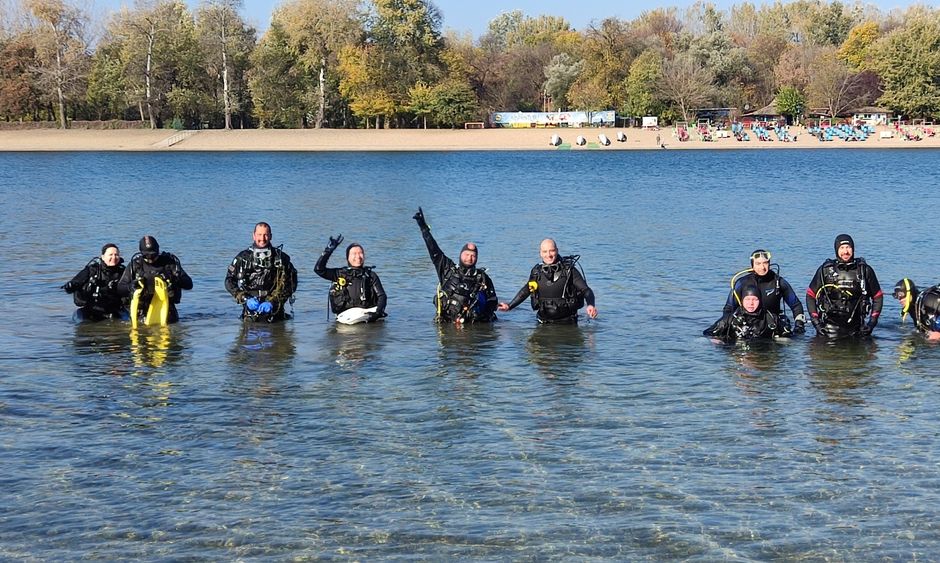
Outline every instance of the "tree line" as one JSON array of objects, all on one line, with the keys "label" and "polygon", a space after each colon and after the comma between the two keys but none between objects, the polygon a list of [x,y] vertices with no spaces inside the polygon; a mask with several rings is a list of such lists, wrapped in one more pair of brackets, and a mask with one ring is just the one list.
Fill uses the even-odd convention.
[{"label": "tree line", "polygon": [[759,108],[774,101],[778,111],[796,117],[812,108],[834,117],[855,106],[878,105],[907,118],[940,118],[940,10],[920,5],[885,13],[869,5],[805,0],[756,6],[748,1],[722,11],[706,1],[687,9],[662,8],[646,11],[634,20],[606,18],[577,31],[562,17],[511,12],[496,15],[480,38],[442,31],[442,14],[431,0],[286,0],[274,11],[268,30],[261,36],[241,17],[242,0],[204,0],[194,11],[178,0],[142,0],[97,22],[75,2],[63,0],[0,0],[0,121],[55,121],[64,128],[73,120],[131,120],[149,127],[275,128],[452,127],[484,119],[490,111],[613,110],[624,116],[657,116],[664,122],[694,119],[697,107]]}]

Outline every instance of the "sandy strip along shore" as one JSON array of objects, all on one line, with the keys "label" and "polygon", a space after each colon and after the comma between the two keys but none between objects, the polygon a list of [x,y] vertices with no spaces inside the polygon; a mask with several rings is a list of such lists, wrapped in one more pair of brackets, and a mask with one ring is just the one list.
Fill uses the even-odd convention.
[{"label": "sandy strip along shore", "polygon": [[[672,129],[646,130],[627,128],[561,128],[557,129],[487,129],[465,130],[411,129],[365,130],[329,129],[311,130],[213,130],[178,132],[171,130],[42,130],[0,131],[0,151],[455,151],[478,150],[606,150],[657,149],[656,136],[671,149],[899,148],[940,148],[940,135],[917,141],[906,141],[896,136],[882,139],[879,133],[862,142],[837,140],[822,142],[804,133],[801,128],[792,128],[790,133],[798,133],[796,142],[757,141],[751,133],[751,141],[739,142],[732,138],[722,138],[707,142],[694,139],[682,143],[674,138]],[[551,146],[550,139],[555,133],[562,138],[563,147]],[[597,139],[601,133],[611,140],[610,146],[601,146]],[[587,145],[580,147],[574,144],[578,135],[586,137]],[[627,142],[615,141],[620,130],[627,135]]]}]

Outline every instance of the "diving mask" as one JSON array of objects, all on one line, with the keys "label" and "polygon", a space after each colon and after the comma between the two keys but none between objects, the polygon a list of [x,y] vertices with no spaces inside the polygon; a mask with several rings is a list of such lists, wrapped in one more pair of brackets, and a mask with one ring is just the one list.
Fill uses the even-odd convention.
[{"label": "diving mask", "polygon": [[772,257],[772,255],[769,251],[759,250],[751,254],[750,259],[752,261],[760,259],[769,261]]}]

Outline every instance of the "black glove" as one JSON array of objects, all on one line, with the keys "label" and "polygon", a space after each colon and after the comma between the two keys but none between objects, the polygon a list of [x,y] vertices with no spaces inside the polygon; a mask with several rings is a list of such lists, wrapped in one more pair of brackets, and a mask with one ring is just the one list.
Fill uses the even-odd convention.
[{"label": "black glove", "polygon": [[877,318],[872,318],[866,325],[861,328],[860,333],[861,336],[866,337],[870,336],[877,324]]},{"label": "black glove", "polygon": [[421,230],[428,230],[429,228],[424,216],[423,211],[419,206],[417,213],[415,213],[413,217],[418,224]]},{"label": "black glove", "polygon": [[366,321],[367,323],[371,323],[376,321],[387,316],[387,314],[383,312],[373,312],[368,314],[369,315]]},{"label": "black glove", "polygon": [[71,294],[75,292],[78,288],[74,286],[71,281],[70,281],[60,287],[68,294]]},{"label": "black glove", "polygon": [[794,334],[804,334],[805,332],[805,322],[801,320],[797,320],[794,324]]},{"label": "black glove", "polygon": [[818,318],[814,317],[811,317],[811,322],[813,326],[817,333],[819,333],[821,329],[821,324]]},{"label": "black glove", "polygon": [[866,326],[862,326],[859,333],[861,337],[867,337],[871,336],[872,331],[874,327],[873,327],[869,325],[864,325]]},{"label": "black glove", "polygon": [[329,242],[326,248],[325,247],[325,252],[332,253],[340,244],[344,238],[342,234],[338,234],[335,238],[330,236]]}]

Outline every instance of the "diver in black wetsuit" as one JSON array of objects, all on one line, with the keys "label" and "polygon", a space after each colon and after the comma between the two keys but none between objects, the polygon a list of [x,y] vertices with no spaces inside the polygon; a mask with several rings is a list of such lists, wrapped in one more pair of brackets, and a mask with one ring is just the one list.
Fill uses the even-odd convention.
[{"label": "diver in black wetsuit", "polygon": [[874,271],[863,259],[854,257],[854,241],[849,235],[841,234],[836,237],[834,244],[837,260],[827,259],[817,270],[807,290],[806,305],[816,332],[828,338],[840,338],[850,336],[868,337],[876,326],[883,306],[883,294]]},{"label": "diver in black wetsuit", "polygon": [[178,258],[171,253],[161,252],[157,240],[149,235],[140,239],[139,252],[132,257],[129,265],[125,270],[118,284],[118,293],[125,297],[130,297],[136,289],[143,288],[139,301],[138,315],[141,319],[145,316],[153,295],[153,279],[160,276],[168,283],[169,308],[168,323],[174,323],[180,319],[175,305],[181,302],[181,290],[190,290],[194,287],[191,277],[184,271]]},{"label": "diver in black wetsuit", "polygon": [[934,285],[921,292],[910,278],[902,278],[894,287],[893,295],[899,302],[902,308],[901,315],[902,322],[910,313],[916,327],[930,341],[940,341],[940,285]]},{"label": "diver in black wetsuit", "polygon": [[125,269],[118,245],[109,242],[102,247],[100,256],[89,261],[84,268],[61,288],[73,296],[73,301],[79,308],[76,312],[76,318],[80,320],[99,321],[107,319],[127,319],[127,300],[119,295],[117,285]]},{"label": "diver in black wetsuit", "polygon": [[336,238],[330,237],[329,243],[317,261],[314,270],[316,274],[332,283],[329,294],[330,307],[334,314],[339,314],[351,308],[369,308],[376,307],[376,311],[369,314],[368,322],[373,322],[387,316],[386,311],[387,297],[378,275],[369,267],[363,266],[365,256],[363,247],[356,243],[350,244],[346,250],[347,267],[327,268],[326,266],[331,255],[342,241],[344,237],[340,234]]},{"label": "diver in black wetsuit", "polygon": [[437,311],[437,320],[445,322],[461,323],[491,322],[496,320],[495,310],[499,304],[493,283],[484,269],[476,267],[478,252],[477,246],[470,241],[462,247],[459,257],[460,263],[456,264],[442,252],[432,235],[420,206],[413,218],[417,221],[439,280],[439,288],[435,300]]},{"label": "diver in black wetsuit", "polygon": [[594,294],[581,273],[575,266],[579,256],[558,257],[557,243],[552,239],[544,239],[540,245],[540,255],[543,262],[533,267],[527,282],[509,303],[500,303],[499,311],[509,311],[521,304],[527,297],[531,298],[531,308],[537,312],[537,318],[540,323],[578,323],[578,309],[587,304],[586,312],[590,318],[596,318],[597,312]]},{"label": "diver in black wetsuit", "polygon": [[293,296],[297,287],[297,271],[287,253],[283,252],[282,248],[271,246],[272,232],[270,225],[265,222],[258,222],[252,233],[253,244],[248,248],[239,252],[228,268],[224,284],[226,289],[242,307],[241,317],[245,320],[271,322],[292,318],[286,310],[287,303],[293,303]]},{"label": "diver in black wetsuit", "polygon": [[770,268],[771,253],[761,249],[757,249],[750,256],[751,268],[735,280],[734,287],[730,293],[723,309],[724,315],[731,315],[739,306],[740,290],[747,285],[755,285],[761,290],[762,306],[777,317],[781,335],[790,332],[789,321],[783,312],[781,302],[785,302],[794,315],[794,326],[791,332],[802,335],[805,331],[805,320],[803,306],[790,284]]},{"label": "diver in black wetsuit", "polygon": [[782,335],[777,323],[777,316],[763,307],[761,290],[755,285],[747,285],[741,289],[741,306],[730,315],[724,315],[711,326],[703,331],[703,335],[714,338],[726,343],[730,343],[741,340],[746,341],[760,339],[768,339]]}]

